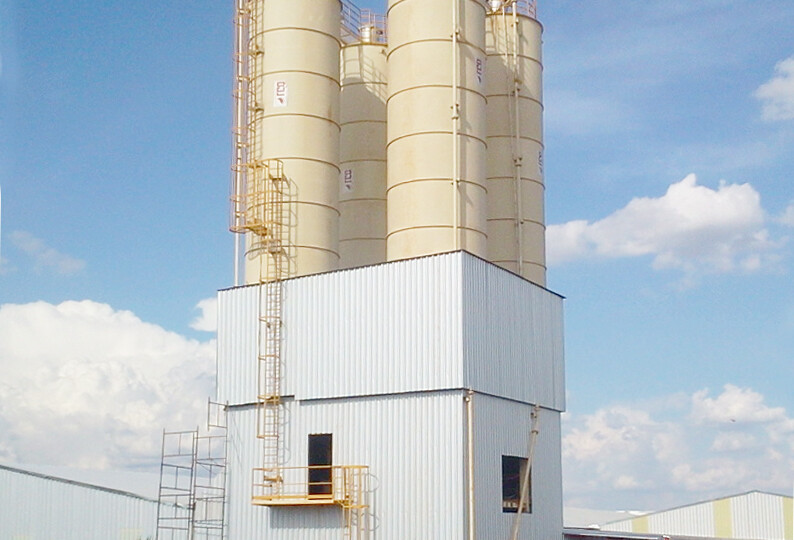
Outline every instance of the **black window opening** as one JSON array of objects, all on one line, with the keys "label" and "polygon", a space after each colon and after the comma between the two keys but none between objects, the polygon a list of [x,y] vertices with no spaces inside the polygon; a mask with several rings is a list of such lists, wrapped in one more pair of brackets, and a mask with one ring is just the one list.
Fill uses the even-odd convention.
[{"label": "black window opening", "polygon": [[[502,511],[505,513],[517,513],[519,507],[521,494],[521,483],[524,478],[528,464],[527,458],[502,455]],[[522,509],[522,513],[532,513],[532,493],[531,470],[528,479],[528,487],[525,501]]]},{"label": "black window opening", "polygon": [[309,434],[308,451],[308,495],[313,495],[330,496],[332,493],[332,434]]}]

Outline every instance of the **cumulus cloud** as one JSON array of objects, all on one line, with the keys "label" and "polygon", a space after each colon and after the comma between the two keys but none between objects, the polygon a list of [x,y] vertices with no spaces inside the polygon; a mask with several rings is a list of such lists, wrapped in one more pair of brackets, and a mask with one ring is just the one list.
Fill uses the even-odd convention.
[{"label": "cumulus cloud", "polygon": [[749,184],[729,184],[722,182],[716,190],[698,184],[694,173],[677,183],[672,184],[664,195],[658,198],[635,198],[624,207],[599,221],[591,222],[580,220],[549,226],[547,232],[548,259],[550,264],[559,264],[579,259],[600,257],[605,258],[651,256],[656,269],[678,269],[690,274],[704,273],[751,272],[760,269],[775,259],[775,249],[780,246],[771,239],[765,227],[765,216],[757,191]]},{"label": "cumulus cloud", "polygon": [[766,405],[762,395],[748,388],[726,385],[718,395],[712,397],[708,390],[697,391],[687,398],[673,396],[653,404],[646,403],[608,406],[591,414],[578,416],[568,415],[563,430],[563,466],[566,498],[570,504],[598,509],[607,500],[626,509],[656,509],[665,505],[664,496],[668,493],[670,505],[684,499],[697,500],[755,489],[786,493],[794,478],[794,421],[783,408]]},{"label": "cumulus cloud", "polygon": [[754,94],[756,98],[762,101],[762,118],[767,121],[782,121],[794,119],[794,55],[778,63],[775,67],[775,74],[773,78],[759,87]]},{"label": "cumulus cloud", "polygon": [[714,398],[709,397],[709,390],[705,389],[697,392],[692,396],[692,418],[697,423],[715,423],[720,424],[740,422],[754,423],[776,421],[785,419],[786,411],[783,407],[773,408],[766,406],[762,395],[750,389],[742,388],[729,384],[727,384],[720,395]]},{"label": "cumulus cloud", "polygon": [[37,271],[50,270],[62,275],[69,275],[77,273],[81,271],[85,268],[85,261],[73,257],[62,253],[47,245],[44,241],[25,231],[15,231],[10,234],[10,239],[14,245],[33,259],[35,267]]},{"label": "cumulus cloud", "polygon": [[780,217],[778,221],[782,224],[790,227],[794,227],[794,202],[791,202],[789,205]]},{"label": "cumulus cloud", "polygon": [[210,332],[217,332],[217,297],[212,297],[200,301],[196,306],[196,309],[200,310],[201,314],[190,323],[190,327],[196,330]]},{"label": "cumulus cloud", "polygon": [[107,305],[86,300],[65,302],[56,305],[43,302],[0,305],[0,357],[3,363],[3,377],[0,381],[0,458],[19,462],[90,468],[118,468],[153,465],[159,462],[160,439],[163,428],[183,429],[196,427],[205,416],[207,398],[213,392],[214,343],[194,341],[141,320],[131,312],[115,310]]}]

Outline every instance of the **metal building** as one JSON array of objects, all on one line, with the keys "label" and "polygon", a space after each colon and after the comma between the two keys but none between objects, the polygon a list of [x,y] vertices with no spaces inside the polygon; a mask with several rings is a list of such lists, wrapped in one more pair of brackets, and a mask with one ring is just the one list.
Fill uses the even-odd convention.
[{"label": "metal building", "polygon": [[648,514],[602,525],[602,530],[641,533],[651,533],[676,536],[690,536],[714,538],[758,540],[792,540],[794,536],[794,504],[793,497],[757,491],[745,493],[721,498]]},{"label": "metal building", "polygon": [[[226,404],[222,535],[230,540],[433,539],[553,540],[562,538],[560,415],[564,408],[562,298],[544,288],[542,178],[528,169],[515,170],[516,155],[540,153],[540,26],[534,18],[534,3],[523,0],[389,0],[387,23],[342,0],[237,0],[236,111],[232,230],[246,237],[246,284],[219,292],[217,403]],[[514,67],[508,70],[519,86],[512,93],[487,80],[497,76],[487,70],[486,20],[509,15],[515,20]],[[494,227],[494,243],[512,246],[525,230],[527,240],[495,264],[488,261],[488,175],[503,193],[528,194],[525,211],[505,205],[507,228]],[[512,130],[508,108],[514,107],[525,128]],[[487,154],[488,136],[502,149]],[[494,59],[510,52],[493,44]],[[496,106],[487,108],[489,90]]]},{"label": "metal building", "polygon": [[[282,414],[279,486],[269,485],[258,472],[264,447],[257,441],[258,377],[256,364],[260,286],[239,287],[219,292],[218,401],[228,402],[229,433],[228,539],[246,539],[263,530],[273,539],[336,539],[344,537],[387,539],[424,538],[508,538],[518,501],[503,492],[505,481],[504,460],[526,459],[531,439],[533,409],[538,405],[537,444],[531,470],[531,513],[525,513],[519,539],[561,538],[562,524],[560,445],[560,413],[564,408],[562,298],[466,252],[457,252],[292,279],[284,282]],[[316,436],[327,436],[328,479],[313,479],[314,443]]]},{"label": "metal building", "polygon": [[154,538],[158,503],[131,493],[97,486],[0,465],[0,539],[47,540],[51,539],[66,540],[148,540]]}]

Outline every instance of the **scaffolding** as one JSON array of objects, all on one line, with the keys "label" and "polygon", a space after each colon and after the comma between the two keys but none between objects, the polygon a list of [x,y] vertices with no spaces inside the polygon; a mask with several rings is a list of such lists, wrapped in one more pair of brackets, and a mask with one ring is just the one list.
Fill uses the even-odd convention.
[{"label": "scaffolding", "polygon": [[223,540],[225,536],[227,445],[226,406],[209,401],[207,428],[203,431],[199,429],[187,431],[163,432],[157,520],[157,540]]}]

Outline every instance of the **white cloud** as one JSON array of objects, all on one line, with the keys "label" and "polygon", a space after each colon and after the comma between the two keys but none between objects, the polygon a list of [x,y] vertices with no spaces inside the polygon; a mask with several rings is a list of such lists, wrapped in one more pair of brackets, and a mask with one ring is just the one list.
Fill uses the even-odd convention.
[{"label": "white cloud", "polygon": [[15,231],[10,234],[10,238],[14,245],[28,255],[33,258],[36,270],[40,271],[45,269],[52,270],[61,275],[69,275],[77,273],[81,271],[85,268],[85,261],[64,254],[49,246],[42,240],[25,231]]},{"label": "white cloud", "polygon": [[190,323],[190,327],[196,330],[210,332],[217,332],[217,297],[212,297],[199,301],[195,308],[201,310],[201,314]]},{"label": "white cloud", "polygon": [[664,195],[658,198],[635,198],[624,207],[604,218],[594,222],[580,220],[549,226],[547,232],[548,260],[551,265],[586,258],[608,258],[652,256],[655,269],[673,268],[682,270],[689,274],[743,271],[748,272],[759,270],[775,259],[774,251],[779,245],[771,240],[765,227],[765,214],[761,206],[759,193],[749,184],[733,184],[721,183],[716,190],[698,185],[695,175],[690,174],[678,183],[672,184]]},{"label": "white cloud", "polygon": [[720,395],[714,398],[709,397],[709,390],[705,389],[697,392],[692,396],[692,419],[697,423],[714,423],[721,424],[741,422],[752,423],[759,423],[784,420],[786,413],[782,407],[772,408],[766,406],[762,395],[751,390],[727,384]]},{"label": "white cloud", "polygon": [[20,462],[94,468],[122,467],[155,464],[159,461],[160,439],[163,428],[179,429],[194,428],[205,417],[206,400],[214,389],[214,342],[197,342],[143,321],[128,311],[117,311],[107,305],[85,300],[64,302],[58,305],[41,302],[20,305],[8,304],[0,306],[0,357],[3,363],[3,377],[0,381],[0,427],[3,434],[0,457]]},{"label": "white cloud", "polygon": [[564,491],[567,500],[590,508],[628,508],[655,509],[687,500],[697,500],[755,489],[785,493],[794,481],[794,421],[783,408],[766,406],[763,396],[751,389],[727,385],[718,396],[710,397],[706,389],[687,397],[676,395],[652,402],[612,405],[583,416],[568,415],[563,427],[563,457]]},{"label": "white cloud", "polygon": [[782,224],[790,227],[794,227],[794,202],[791,202],[783,213],[779,218],[778,221]]},{"label": "white cloud", "polygon": [[755,91],[754,96],[763,102],[762,107],[762,118],[767,121],[781,121],[794,119],[794,55],[778,63],[775,67],[775,76],[770,80],[762,85]]}]

